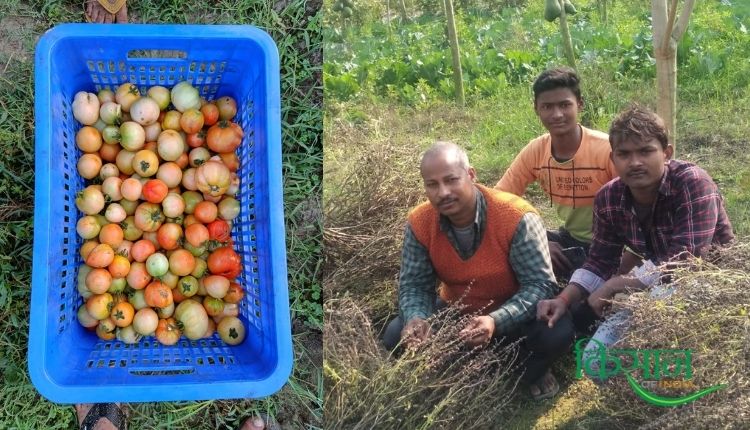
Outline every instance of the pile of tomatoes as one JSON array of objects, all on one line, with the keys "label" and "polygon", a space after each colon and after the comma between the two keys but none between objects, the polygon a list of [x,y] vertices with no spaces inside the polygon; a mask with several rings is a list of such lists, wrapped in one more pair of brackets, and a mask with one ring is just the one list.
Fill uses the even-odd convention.
[{"label": "pile of tomatoes", "polygon": [[241,285],[235,281],[241,271],[241,259],[234,249],[230,234],[232,221],[239,215],[240,206],[236,197],[240,182],[237,172],[239,161],[236,151],[243,137],[243,129],[233,120],[237,112],[237,102],[228,95],[208,103],[189,82],[180,82],[171,89],[154,85],[143,95],[135,84],[125,83],[113,90],[103,89],[96,94],[83,91],[76,94],[72,104],[74,117],[82,126],[76,134],[76,145],[82,152],[77,163],[78,174],[86,180],[86,187],[76,195],[76,206],[84,215],[77,220],[76,232],[84,241],[79,251],[83,261],[78,271],[77,288],[85,303],[78,309],[77,316],[81,325],[96,332],[100,339],[137,343],[143,336],[154,336],[163,345],[174,345],[183,335],[190,340],[211,337],[216,331],[225,343],[235,345],[244,341],[246,329],[239,317],[239,304],[245,294]]}]

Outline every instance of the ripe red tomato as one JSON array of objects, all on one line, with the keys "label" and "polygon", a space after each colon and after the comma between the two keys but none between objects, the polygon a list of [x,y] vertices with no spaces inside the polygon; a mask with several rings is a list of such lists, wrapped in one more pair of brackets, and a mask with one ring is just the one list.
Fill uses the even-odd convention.
[{"label": "ripe red tomato", "polygon": [[168,194],[168,188],[164,181],[157,179],[150,179],[143,185],[142,192],[143,196],[145,200],[151,203],[161,203]]},{"label": "ripe red tomato", "polygon": [[199,247],[203,245],[210,237],[208,230],[203,224],[195,223],[190,225],[185,228],[185,237],[187,242],[194,247]]},{"label": "ripe red tomato", "polygon": [[152,307],[163,308],[173,303],[173,298],[171,289],[160,281],[154,281],[145,286],[144,295],[147,305]]},{"label": "ripe red tomato", "polygon": [[231,237],[230,229],[228,224],[225,220],[217,219],[206,225],[209,233],[209,239],[216,240],[222,243],[225,243],[229,241]]},{"label": "ripe red tomato", "polygon": [[234,151],[229,153],[219,153],[218,155],[230,171],[231,172],[236,172],[239,168],[240,161],[238,156]]},{"label": "ripe red tomato", "polygon": [[230,121],[221,121],[209,128],[206,137],[206,142],[210,150],[219,153],[226,153],[235,151],[241,145],[241,140],[244,135],[243,131],[239,125]]},{"label": "ripe red tomato", "polygon": [[207,103],[201,107],[200,111],[204,116],[204,125],[208,126],[212,126],[218,121],[219,117],[219,110],[215,103]]},{"label": "ripe red tomato", "polygon": [[239,255],[229,246],[225,246],[217,249],[212,253],[209,256],[207,261],[208,267],[212,274],[223,276],[231,280],[235,279],[241,272],[241,261]]},{"label": "ripe red tomato", "polygon": [[180,245],[180,241],[184,235],[182,227],[176,223],[163,223],[157,231],[157,242],[164,250],[176,250]]},{"label": "ripe red tomato", "polygon": [[200,147],[204,145],[206,141],[206,131],[201,130],[196,133],[187,134],[186,139],[186,143],[192,148],[196,148]]},{"label": "ripe red tomato", "polygon": [[223,299],[225,303],[233,304],[237,304],[241,301],[245,294],[244,290],[240,284],[236,282],[230,282],[230,286],[228,291],[226,295],[225,295]]},{"label": "ripe red tomato", "polygon": [[164,345],[173,345],[177,343],[182,333],[175,319],[170,317],[165,319],[160,319],[154,334],[159,342]]}]

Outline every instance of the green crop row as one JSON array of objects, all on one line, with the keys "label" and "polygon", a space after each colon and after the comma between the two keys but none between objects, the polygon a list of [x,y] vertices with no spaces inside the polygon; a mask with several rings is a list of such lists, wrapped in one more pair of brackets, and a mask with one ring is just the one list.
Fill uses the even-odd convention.
[{"label": "green crop row", "polygon": [[[425,98],[452,99],[453,93],[451,52],[447,41],[444,16],[416,12],[416,19],[408,22],[392,19],[371,20],[356,26],[324,28],[326,46],[324,70],[326,97],[342,101],[365,93],[414,105]],[[528,85],[540,71],[551,65],[563,63],[562,43],[557,24],[544,21],[539,5],[523,8],[509,7],[492,16],[472,9],[461,9],[459,4],[456,15],[464,84],[468,97],[486,97],[514,84]],[[656,73],[650,24],[650,11],[647,6],[617,3],[606,25],[593,2],[579,5],[579,13],[569,19],[570,31],[579,67],[605,72],[626,79],[653,79]],[[740,88],[748,84],[750,66],[744,59],[750,55],[750,36],[746,27],[750,8],[735,2],[705,2],[696,6],[690,25],[678,48],[678,64],[681,80],[699,79],[709,74],[718,79],[731,80],[730,86]]]}]

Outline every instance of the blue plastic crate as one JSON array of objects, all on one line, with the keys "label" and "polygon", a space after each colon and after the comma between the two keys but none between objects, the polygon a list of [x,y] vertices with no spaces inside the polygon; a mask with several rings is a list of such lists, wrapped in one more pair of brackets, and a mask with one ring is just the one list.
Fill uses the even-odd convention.
[{"label": "blue plastic crate", "polygon": [[[113,401],[130,402],[262,397],[278,391],[287,380],[293,366],[288,295],[281,175],[279,67],[278,52],[272,39],[264,32],[252,26],[66,24],[54,28],[43,35],[35,50],[35,75],[36,167],[33,270],[28,362],[31,379],[41,394],[53,402],[66,403]],[[75,167],[80,153],[74,141],[79,126],[73,117],[71,105],[75,94],[82,90],[93,92],[128,82],[137,84],[142,90],[154,85],[170,87],[183,80],[191,81],[208,99],[228,95],[238,102],[237,120],[246,132],[239,151],[241,187],[238,196],[242,208],[232,233],[243,263],[243,272],[238,279],[247,292],[239,310],[248,332],[245,340],[240,346],[227,346],[217,337],[192,342],[183,337],[176,346],[162,346],[153,337],[134,345],[102,340],[80,326],[75,312],[83,302],[75,286],[82,241],[76,233],[76,223],[81,214],[75,206],[75,194],[84,187]]]}]

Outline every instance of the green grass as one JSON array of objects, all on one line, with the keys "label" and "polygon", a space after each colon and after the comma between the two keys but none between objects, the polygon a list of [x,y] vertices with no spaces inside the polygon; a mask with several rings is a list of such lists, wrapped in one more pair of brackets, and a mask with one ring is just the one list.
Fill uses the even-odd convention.
[{"label": "green grass", "polygon": [[[131,429],[173,429],[177,428],[222,429],[237,428],[244,419],[258,412],[270,413],[289,428],[320,428],[322,420],[322,317],[320,275],[321,223],[320,199],[322,175],[322,98],[320,78],[322,35],[318,1],[295,0],[279,2],[233,1],[225,0],[214,2],[128,0],[131,23],[214,23],[253,24],[269,32],[278,45],[281,62],[283,168],[290,300],[294,330],[295,369],[287,385],[278,394],[257,400],[130,404]],[[77,427],[72,406],[54,404],[42,398],[31,384],[26,365],[32,253],[34,180],[33,57],[35,41],[46,30],[62,22],[83,22],[82,1],[24,1],[7,0],[0,2],[0,157],[0,381],[0,429],[67,429]]]}]

